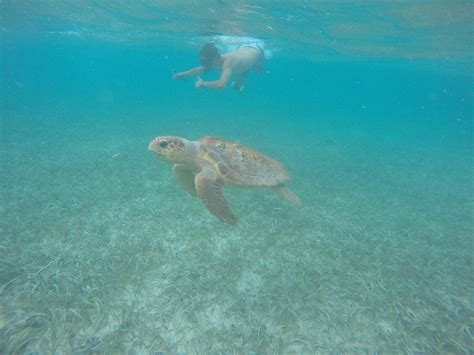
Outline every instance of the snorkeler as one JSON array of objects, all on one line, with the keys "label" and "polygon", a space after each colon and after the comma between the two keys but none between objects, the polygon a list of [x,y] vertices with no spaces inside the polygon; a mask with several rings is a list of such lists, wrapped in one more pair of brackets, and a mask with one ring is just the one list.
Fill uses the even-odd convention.
[{"label": "snorkeler", "polygon": [[[177,73],[173,75],[173,79],[179,79],[194,76],[198,76],[195,85],[196,88],[203,87],[218,89],[222,89],[226,87],[232,75],[236,78],[232,83],[232,87],[238,91],[242,91],[244,87],[244,83],[249,72],[253,70],[258,72],[262,72],[264,68],[265,54],[262,48],[257,45],[244,45],[240,46],[235,50],[227,53],[221,54],[215,45],[208,43],[201,48],[199,55],[202,66],[197,67],[184,72]],[[219,79],[214,81],[204,81],[197,75],[210,70],[220,70],[221,74]]]}]

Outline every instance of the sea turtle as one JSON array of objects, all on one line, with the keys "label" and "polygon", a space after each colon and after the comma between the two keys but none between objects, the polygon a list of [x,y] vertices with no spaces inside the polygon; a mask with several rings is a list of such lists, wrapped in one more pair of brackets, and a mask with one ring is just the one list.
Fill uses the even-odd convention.
[{"label": "sea turtle", "polygon": [[236,217],[229,208],[221,189],[221,185],[228,185],[240,187],[266,187],[274,190],[293,204],[300,205],[300,200],[283,185],[289,177],[282,164],[264,155],[256,150],[243,145],[215,137],[207,136],[195,141],[190,141],[180,137],[172,136],[158,136],[151,141],[148,148],[158,159],[174,163],[173,172],[183,189],[192,195],[200,198],[211,213],[224,222],[230,224],[236,224]]}]

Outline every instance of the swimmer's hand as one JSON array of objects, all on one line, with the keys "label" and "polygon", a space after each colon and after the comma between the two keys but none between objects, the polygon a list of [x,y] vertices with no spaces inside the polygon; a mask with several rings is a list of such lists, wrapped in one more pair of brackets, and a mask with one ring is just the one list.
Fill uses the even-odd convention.
[{"label": "swimmer's hand", "polygon": [[185,80],[185,76],[184,73],[176,73],[176,72],[173,68],[172,73],[173,74],[172,77],[174,79],[178,79]]},{"label": "swimmer's hand", "polygon": [[195,87],[197,88],[204,87],[204,82],[198,75],[195,83]]},{"label": "swimmer's hand", "polygon": [[238,83],[235,81],[233,81],[231,85],[231,87],[239,92],[242,92],[244,88],[244,85],[242,83]]}]

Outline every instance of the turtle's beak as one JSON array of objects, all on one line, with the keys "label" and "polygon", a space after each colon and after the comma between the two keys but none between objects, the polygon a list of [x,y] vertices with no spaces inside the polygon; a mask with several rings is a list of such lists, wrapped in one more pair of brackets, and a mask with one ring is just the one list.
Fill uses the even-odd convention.
[{"label": "turtle's beak", "polygon": [[150,144],[149,142],[148,150],[159,157],[160,155],[161,149],[159,146],[159,139],[155,138],[156,139],[151,140]]}]

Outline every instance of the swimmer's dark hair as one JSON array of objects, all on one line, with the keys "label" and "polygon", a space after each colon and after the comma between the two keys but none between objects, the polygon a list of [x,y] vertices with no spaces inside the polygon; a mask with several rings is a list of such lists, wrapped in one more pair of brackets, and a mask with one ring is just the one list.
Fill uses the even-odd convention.
[{"label": "swimmer's dark hair", "polygon": [[220,54],[218,50],[214,44],[210,43],[205,43],[207,44],[204,44],[200,51],[199,56],[202,64],[206,69],[210,69],[215,61],[220,58]]}]

